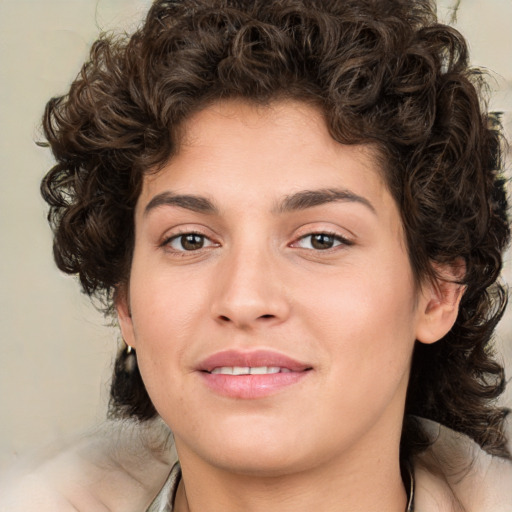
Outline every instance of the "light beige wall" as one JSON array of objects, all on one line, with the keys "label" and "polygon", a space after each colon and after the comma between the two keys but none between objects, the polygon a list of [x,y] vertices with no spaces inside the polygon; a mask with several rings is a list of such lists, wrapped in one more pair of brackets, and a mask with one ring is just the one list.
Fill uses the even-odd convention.
[{"label": "light beige wall", "polygon": [[[469,41],[472,63],[477,66],[489,71],[489,84],[492,93],[489,106],[491,110],[504,112],[503,120],[507,139],[512,142],[512,2],[508,0],[460,0],[460,6],[456,22],[452,24],[461,31]],[[512,296],[511,303],[504,318],[502,319],[497,338],[497,345],[507,363],[507,374],[510,379],[512,375]],[[509,250],[505,258],[503,273],[508,283],[512,284],[512,252]],[[440,4],[440,12],[447,21],[452,13],[446,7],[456,4],[455,0],[443,0]],[[508,406],[512,406],[512,384],[507,387],[504,397],[504,401]],[[507,174],[512,179],[512,145],[508,157]],[[509,197],[512,197],[512,183],[508,182]]]},{"label": "light beige wall", "polygon": [[[44,104],[51,95],[63,93],[78,70],[90,44],[100,30],[116,27],[134,27],[150,0],[0,0],[0,337],[0,467],[38,446],[61,439],[102,419],[105,413],[111,364],[117,341],[116,331],[105,327],[103,318],[89,306],[73,279],[59,274],[52,261],[50,233],[44,218],[46,210],[38,192],[39,181],[51,163],[48,152],[35,146],[38,135],[37,128]],[[510,56],[512,45],[512,3],[508,0],[462,0],[458,24],[470,39],[475,63],[492,68],[498,73],[494,106],[508,112],[506,122],[512,134],[512,66]],[[512,339],[512,315],[509,314],[501,332],[508,330],[508,340]],[[508,278],[512,283],[512,265],[508,257]],[[507,357],[512,361],[512,347],[510,342]],[[442,9],[443,16],[449,15],[449,9]],[[512,392],[507,400],[512,404]]]},{"label": "light beige wall", "polygon": [[52,261],[50,232],[45,219],[46,209],[38,191],[40,179],[52,163],[48,151],[37,147],[33,142],[39,138],[38,126],[45,102],[52,96],[64,92],[76,74],[98,32],[115,27],[133,28],[141,19],[150,2],[145,0],[0,0],[0,303],[0,465],[11,462],[17,455],[91,425],[105,416],[111,362],[117,341],[117,332],[104,326],[105,321],[79,292],[75,280],[60,274]]}]

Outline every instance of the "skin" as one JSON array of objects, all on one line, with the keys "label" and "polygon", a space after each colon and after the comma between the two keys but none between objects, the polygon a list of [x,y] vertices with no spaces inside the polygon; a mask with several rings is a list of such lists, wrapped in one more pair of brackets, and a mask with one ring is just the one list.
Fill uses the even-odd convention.
[{"label": "skin", "polygon": [[[455,321],[459,294],[454,285],[415,284],[408,257],[399,211],[385,184],[371,146],[344,146],[331,139],[321,113],[313,106],[285,100],[262,108],[231,99],[204,109],[186,122],[179,151],[159,172],[147,175],[135,212],[135,246],[128,289],[121,293],[117,308],[124,340],[136,349],[141,374],[156,409],[173,431],[184,475],[176,499],[177,511],[312,511],[404,511],[407,497],[399,471],[399,442],[412,351],[416,339],[429,344],[443,336]],[[307,364],[311,368],[303,379],[262,398],[248,400],[223,396],[209,389],[197,368],[203,359],[224,349],[269,349]],[[285,200],[297,192],[341,190],[345,197],[295,208]],[[214,212],[196,211],[167,199],[173,194],[200,196],[217,208]],[[180,234],[198,232],[203,248],[185,251]],[[324,250],[312,245],[314,233],[327,233],[332,247]]]}]

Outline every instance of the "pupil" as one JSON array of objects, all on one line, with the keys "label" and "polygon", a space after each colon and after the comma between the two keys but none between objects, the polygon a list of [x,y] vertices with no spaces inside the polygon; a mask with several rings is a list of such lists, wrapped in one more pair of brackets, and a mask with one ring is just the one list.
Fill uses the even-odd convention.
[{"label": "pupil", "polygon": [[321,234],[317,234],[312,236],[312,245],[314,248],[322,250],[323,249],[328,249],[332,247],[333,245],[334,240],[332,236],[331,235]]},{"label": "pupil", "polygon": [[202,248],[204,244],[204,240],[202,236],[195,234],[189,234],[183,236],[181,241],[182,247],[186,250],[196,250]]}]

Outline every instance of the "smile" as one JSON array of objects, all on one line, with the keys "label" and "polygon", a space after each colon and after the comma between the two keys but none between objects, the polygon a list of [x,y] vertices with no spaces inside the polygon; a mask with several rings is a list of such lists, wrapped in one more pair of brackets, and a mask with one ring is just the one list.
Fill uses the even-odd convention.
[{"label": "smile", "polygon": [[282,367],[273,367],[275,366],[268,367],[264,366],[254,367],[228,367],[218,367],[213,369],[210,373],[212,374],[235,375],[262,375],[267,374],[286,373],[290,373],[292,370]]},{"label": "smile", "polygon": [[313,369],[311,365],[298,361],[278,352],[267,350],[246,351],[226,350],[207,357],[197,368],[199,376],[209,391],[221,396],[238,399],[258,399],[274,395],[302,381],[306,376],[311,374]]}]

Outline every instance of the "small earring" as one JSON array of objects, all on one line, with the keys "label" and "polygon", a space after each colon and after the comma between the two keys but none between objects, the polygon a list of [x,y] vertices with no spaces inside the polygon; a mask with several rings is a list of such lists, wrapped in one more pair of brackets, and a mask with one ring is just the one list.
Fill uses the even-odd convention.
[{"label": "small earring", "polygon": [[134,370],[136,366],[136,362],[135,351],[130,345],[126,344],[125,352],[124,365],[125,372],[129,374],[133,373]]}]

